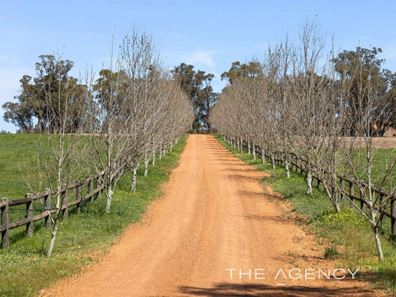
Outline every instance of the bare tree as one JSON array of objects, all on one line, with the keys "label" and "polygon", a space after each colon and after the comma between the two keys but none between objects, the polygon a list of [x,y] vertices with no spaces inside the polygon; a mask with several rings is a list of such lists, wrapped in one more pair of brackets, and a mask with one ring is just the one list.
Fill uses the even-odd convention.
[{"label": "bare tree", "polygon": [[381,99],[383,95],[379,89],[376,77],[371,71],[379,72],[379,62],[372,57],[377,53],[376,48],[372,51],[357,50],[352,56],[354,61],[349,60],[351,56],[350,52],[338,59],[334,59],[334,49],[327,57],[323,56],[325,45],[324,39],[320,34],[317,26],[313,22],[305,26],[300,36],[301,48],[293,47],[286,42],[270,49],[262,67],[264,72],[261,78],[235,78],[232,83],[223,90],[218,103],[211,116],[213,125],[234,146],[240,148],[240,143],[245,140],[249,154],[253,143],[261,147],[262,154],[269,155],[275,169],[275,158],[282,159],[287,178],[289,175],[289,160],[296,162],[306,172],[307,194],[312,195],[312,183],[314,175],[320,181],[328,198],[337,213],[341,210],[345,197],[351,198],[342,184],[345,179],[358,186],[361,205],[351,201],[361,215],[367,219],[373,230],[379,259],[383,259],[380,235],[381,224],[384,216],[395,196],[395,187],[391,182],[394,175],[396,157],[388,158],[386,167],[382,174],[373,175],[373,168],[376,152],[372,138],[382,132],[374,127],[379,123],[389,123],[391,116],[391,110]]},{"label": "bare tree", "polygon": [[[46,90],[50,90],[54,88],[54,84],[56,84],[56,93],[48,91],[45,95],[47,110],[46,116],[49,120],[45,135],[46,141],[39,150],[40,167],[43,171],[42,176],[46,176],[46,182],[48,190],[55,196],[55,207],[49,210],[51,224],[50,241],[47,252],[47,256],[51,257],[54,248],[58,233],[62,214],[67,206],[65,202],[67,198],[67,187],[72,183],[88,173],[79,166],[80,161],[85,158],[88,144],[86,140],[80,133],[84,132],[87,128],[86,116],[87,108],[92,101],[91,94],[87,88],[83,89],[83,94],[81,87],[70,80],[63,81],[50,79],[46,81]],[[77,94],[82,101],[80,110],[71,109],[70,107],[76,98]],[[52,123],[56,123],[56,127],[51,127]],[[69,131],[76,132],[68,135]],[[76,122],[76,117],[81,120]]]},{"label": "bare tree", "polygon": [[348,112],[355,115],[349,122],[349,134],[355,135],[346,142],[346,146],[342,153],[344,163],[342,169],[358,188],[359,193],[363,203],[367,208],[363,207],[351,201],[357,210],[370,224],[374,235],[377,254],[379,259],[383,261],[384,257],[381,240],[381,225],[384,217],[384,213],[388,210],[391,200],[395,198],[396,190],[396,186],[391,183],[395,176],[394,171],[396,163],[396,156],[390,157],[386,160],[386,166],[380,174],[375,175],[373,169],[378,148],[373,147],[373,137],[378,136],[378,132],[373,128],[373,124],[383,120],[388,121],[392,115],[391,110],[386,106],[378,104],[379,98],[374,89],[369,69],[362,63],[359,62],[353,73],[358,83],[355,94],[356,103],[348,105]]},{"label": "bare tree", "polygon": [[121,48],[121,65],[128,78],[128,83],[125,94],[127,103],[126,112],[131,115],[127,123],[128,128],[127,132],[128,140],[127,161],[132,174],[131,183],[131,190],[136,192],[137,178],[137,169],[141,163],[144,167],[144,177],[148,174],[149,159],[154,158],[157,150],[161,159],[166,148],[174,144],[175,137],[179,137],[182,132],[186,130],[186,122],[190,123],[191,107],[180,89],[165,71],[161,69],[158,55],[156,53],[150,36],[136,30],[124,38]]},{"label": "bare tree", "polygon": [[114,65],[110,65],[110,69],[105,69],[100,72],[100,76],[96,82],[94,89],[99,103],[94,107],[92,113],[98,115],[91,124],[91,141],[93,149],[95,162],[94,163],[95,169],[97,173],[104,172],[101,182],[106,188],[106,213],[110,212],[114,189],[121,175],[120,172],[125,165],[128,143],[128,138],[126,137],[128,130],[128,123],[132,115],[127,113],[127,100],[125,95],[128,84],[128,79],[125,73],[120,66],[120,62],[117,60]]}]

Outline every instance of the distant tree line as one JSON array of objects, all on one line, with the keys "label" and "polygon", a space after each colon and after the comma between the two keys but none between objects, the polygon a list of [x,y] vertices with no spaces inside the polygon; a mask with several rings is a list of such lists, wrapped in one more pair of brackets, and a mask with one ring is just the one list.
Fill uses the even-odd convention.
[{"label": "distant tree line", "polygon": [[[102,92],[107,92],[115,81],[120,81],[126,86],[128,82],[127,73],[122,70],[113,73],[110,69],[101,69],[91,91],[86,83],[82,83],[76,78],[68,74],[75,64],[70,60],[57,58],[53,55],[40,55],[39,60],[35,65],[36,77],[24,75],[20,81],[21,85],[21,93],[15,97],[16,101],[7,102],[2,106],[5,111],[4,116],[5,121],[15,124],[21,132],[42,132],[49,131],[56,134],[59,129],[61,117],[67,112],[69,116],[73,118],[74,125],[69,125],[67,133],[74,133],[81,129],[88,133],[88,127],[81,127],[80,122],[85,122],[84,117],[93,117],[92,113],[86,114],[81,114],[80,110],[88,110],[86,106],[101,105],[110,108],[105,98],[110,95]],[[194,131],[210,131],[209,117],[211,108],[215,105],[218,95],[213,90],[211,82],[215,75],[199,70],[194,70],[194,66],[182,63],[171,71],[173,78],[187,95],[191,103],[195,118],[190,129]],[[62,109],[58,109],[56,97],[61,93],[61,98],[69,97],[68,105],[61,104]],[[153,65],[150,69],[150,75],[155,76],[158,70]],[[123,90],[117,96],[120,100],[125,94]],[[102,87],[109,88],[105,91]]]},{"label": "distant tree line", "polygon": [[[384,60],[377,56],[382,53],[382,49],[374,47],[370,49],[357,47],[355,51],[345,50],[341,52],[331,60],[338,78],[338,82],[348,80],[351,88],[351,92],[345,103],[350,106],[350,115],[353,119],[358,116],[352,113],[358,109],[360,103],[359,96],[359,88],[364,87],[369,84],[372,91],[376,98],[375,103],[378,110],[387,109],[392,116],[385,118],[379,118],[377,122],[371,123],[372,128],[375,130],[378,136],[382,136],[386,129],[390,127],[396,128],[396,72],[393,73],[389,70],[382,67]],[[220,78],[227,80],[230,86],[235,82],[245,78],[262,78],[265,76],[263,64],[256,60],[245,63],[237,61],[233,62],[229,70],[223,73]],[[356,129],[353,129],[348,132],[354,134]],[[361,73],[358,78],[356,74],[359,70]],[[368,100],[366,97],[361,104]],[[326,77],[330,81],[332,77]]]}]

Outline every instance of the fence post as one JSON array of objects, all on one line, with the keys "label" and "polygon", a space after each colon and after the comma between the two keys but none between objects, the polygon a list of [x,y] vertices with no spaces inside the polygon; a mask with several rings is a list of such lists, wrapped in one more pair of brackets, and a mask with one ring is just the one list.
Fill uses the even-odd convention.
[{"label": "fence post", "polygon": [[67,189],[66,187],[63,193],[62,192],[63,198],[63,203],[62,207],[64,208],[63,213],[63,218],[66,219],[68,218],[68,200],[67,193]]},{"label": "fence post", "polygon": [[[340,186],[339,184],[339,186],[341,191],[340,196],[341,200],[344,200],[345,196],[344,193],[345,195],[345,187],[344,178],[340,176],[339,179]],[[335,189],[334,189],[335,191],[337,190]]]},{"label": "fence post", "polygon": [[93,203],[94,201],[94,196],[92,195],[93,189],[93,180],[91,177],[88,183],[88,192],[90,196],[89,197],[90,202]]},{"label": "fence post", "polygon": [[354,186],[353,182],[349,180],[348,183],[349,181],[349,194],[350,202],[350,206],[353,206],[352,200],[354,200]]},{"label": "fence post", "polygon": [[2,201],[6,205],[2,207],[1,220],[1,226],[3,227],[2,234],[2,248],[5,248],[9,247],[9,205],[9,201],[7,198],[3,198]]},{"label": "fence post", "polygon": [[96,179],[96,183],[98,191],[97,196],[97,200],[101,200],[102,192],[101,186],[102,187],[101,183],[100,179],[101,180],[99,176]]},{"label": "fence post", "polygon": [[[384,195],[380,192],[376,192],[374,189],[373,191],[373,197],[375,198],[374,195],[379,195],[380,206],[379,207],[380,211],[382,208],[384,212],[381,212],[380,215],[380,226],[381,230],[383,228],[383,224],[385,217],[384,213],[386,212],[386,209],[383,209],[383,203]],[[375,199],[373,200],[375,201]]]},{"label": "fence post", "polygon": [[81,211],[82,204],[83,202],[82,203],[81,189],[81,185],[78,185],[76,188],[76,201],[78,202],[76,206],[77,208],[77,213],[80,213]]},{"label": "fence post", "polygon": [[394,239],[396,239],[396,197],[392,197],[391,200],[391,234]]},{"label": "fence post", "polygon": [[33,196],[31,193],[27,193],[25,196],[28,200],[28,201],[26,204],[26,217],[28,220],[28,221],[26,225],[26,236],[29,237],[33,236]]},{"label": "fence post", "polygon": [[362,190],[360,190],[360,208],[363,209],[364,207],[364,202]]},{"label": "fence post", "polygon": [[50,228],[51,226],[51,192],[49,188],[47,188],[46,191],[47,193],[44,198],[44,207],[49,213],[47,214],[49,215],[45,217],[45,226],[46,228]]},{"label": "fence post", "polygon": [[354,196],[354,185],[352,181],[348,181],[349,183],[349,194],[351,198],[352,199],[354,198],[351,196]]}]

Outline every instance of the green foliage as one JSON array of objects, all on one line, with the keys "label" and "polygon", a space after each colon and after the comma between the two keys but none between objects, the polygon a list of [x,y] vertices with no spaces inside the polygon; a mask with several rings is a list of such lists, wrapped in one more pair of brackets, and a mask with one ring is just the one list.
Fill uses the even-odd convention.
[{"label": "green foliage", "polygon": [[178,66],[176,66],[172,72],[174,77],[179,83],[183,91],[185,91],[189,97],[193,105],[195,119],[193,125],[193,130],[196,131],[204,130],[208,131],[210,128],[209,118],[211,109],[216,103],[218,94],[214,93],[211,84],[212,79],[214,78],[214,74],[199,70],[195,71],[193,65],[189,65],[182,63]]},{"label": "green foliage", "polygon": [[[69,76],[69,72],[74,65],[73,61],[60,59],[52,55],[41,55],[35,66],[36,75],[33,79],[30,75],[25,75],[20,79],[21,87],[21,93],[17,96],[18,102],[7,102],[2,106],[5,110],[4,117],[5,121],[10,122],[18,126],[21,132],[30,132],[34,129],[41,132],[48,130],[54,132],[60,130],[60,119],[66,117],[70,119],[69,132],[75,132],[81,125],[81,121],[85,120],[85,116],[81,114],[87,105],[92,104],[92,98],[88,93],[87,86],[80,84],[76,78]],[[33,122],[33,118],[37,119],[37,124],[35,128]]]},{"label": "green foliage", "polygon": [[358,214],[351,208],[343,208],[341,212],[337,213],[333,213],[331,212],[327,214],[322,216],[320,219],[324,224],[331,225],[335,225],[350,221],[354,223],[355,226],[357,226],[365,228],[367,226],[366,219],[365,221],[363,217]]},{"label": "green foliage", "polygon": [[[378,115],[378,123],[372,123],[372,129],[373,135],[377,134],[381,135],[385,132],[387,127],[390,125],[395,127],[396,123],[395,119],[396,105],[396,74],[382,68],[384,60],[378,57],[382,53],[382,49],[374,47],[371,49],[357,47],[355,51],[345,50],[340,53],[333,60],[336,70],[340,77],[340,83],[350,85],[351,91],[350,98],[348,104],[351,108],[351,117],[356,117],[355,113],[361,108],[365,108],[370,96],[375,97],[376,105],[382,108],[386,106],[392,115],[391,117]],[[355,127],[351,126],[352,134],[354,131]]]},{"label": "green foliage", "polygon": [[[43,288],[62,277],[69,276],[79,271],[81,267],[97,260],[104,255],[116,238],[122,233],[126,226],[139,220],[152,200],[159,196],[161,192],[161,184],[166,181],[172,168],[176,165],[185,143],[185,136],[175,147],[172,152],[167,153],[162,160],[158,160],[156,165],[147,177],[139,176],[137,192],[133,193],[129,192],[129,174],[125,174],[120,181],[118,189],[114,195],[111,214],[105,214],[105,198],[89,206],[84,207],[81,214],[72,213],[67,220],[61,222],[60,230],[52,258],[45,257],[46,248],[50,238],[49,231],[39,226],[35,226],[35,235],[29,239],[22,236],[23,229],[17,234],[13,234],[11,246],[8,250],[0,250],[0,273],[1,277],[0,286],[0,296],[14,297],[31,296],[35,295]],[[23,135],[22,141],[34,143],[37,135]],[[24,157],[28,161],[29,155]]]},{"label": "green foliage", "polygon": [[[126,92],[128,83],[128,78],[127,74],[123,71],[114,72],[108,69],[103,69],[99,72],[99,76],[94,85],[93,90],[97,93],[96,97],[99,103],[103,105],[105,111],[111,111],[117,108],[123,107],[122,102],[123,98],[126,96]],[[122,113],[117,110],[117,113]]]},{"label": "green foliage", "polygon": [[238,61],[234,61],[236,62],[233,62],[229,70],[221,74],[221,80],[226,79],[228,80],[230,84],[232,84],[237,80],[242,77],[247,78],[253,78],[262,77],[264,73],[263,72],[263,68],[259,61],[251,61],[247,63],[242,63],[242,64]]},{"label": "green foliage", "polygon": [[331,247],[326,247],[325,249],[324,256],[325,258],[330,259],[336,258],[339,254],[339,253],[336,247],[334,246],[329,246]]}]

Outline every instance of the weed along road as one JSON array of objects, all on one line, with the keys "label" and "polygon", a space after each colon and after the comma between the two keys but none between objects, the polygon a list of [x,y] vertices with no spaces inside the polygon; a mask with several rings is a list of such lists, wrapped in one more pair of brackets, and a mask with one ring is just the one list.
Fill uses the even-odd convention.
[{"label": "weed along road", "polygon": [[324,247],[317,244],[314,237],[306,233],[291,211],[290,207],[260,182],[266,173],[256,171],[232,155],[211,135],[190,135],[178,167],[172,172],[170,179],[164,187],[164,195],[151,205],[142,223],[132,225],[112,248],[102,261],[89,267],[74,277],[62,280],[42,292],[43,296],[320,296],[383,296],[378,292],[374,291],[364,282],[360,280],[355,270],[335,269],[335,263],[323,258]]}]

